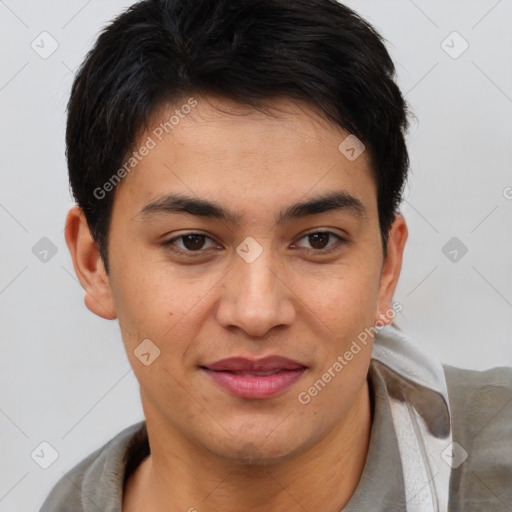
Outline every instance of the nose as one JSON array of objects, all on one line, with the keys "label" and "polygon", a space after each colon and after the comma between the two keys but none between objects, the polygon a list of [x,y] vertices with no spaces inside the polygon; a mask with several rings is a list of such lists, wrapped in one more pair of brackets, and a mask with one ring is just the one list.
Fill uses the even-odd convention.
[{"label": "nose", "polygon": [[278,265],[270,248],[265,248],[261,254],[252,262],[247,261],[236,253],[233,267],[224,278],[220,300],[216,313],[217,322],[225,328],[233,329],[238,328],[243,330],[248,336],[262,337],[273,328],[277,326],[290,326],[295,318],[295,309],[293,303],[294,295],[290,288],[289,280],[282,266]]}]

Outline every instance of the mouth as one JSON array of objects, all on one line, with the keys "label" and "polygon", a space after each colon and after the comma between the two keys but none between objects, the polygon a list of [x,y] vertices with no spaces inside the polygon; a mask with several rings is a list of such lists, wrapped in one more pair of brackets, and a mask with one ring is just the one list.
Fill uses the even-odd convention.
[{"label": "mouth", "polygon": [[255,360],[239,357],[225,359],[199,367],[213,380],[213,382],[234,396],[249,399],[263,399],[278,395],[293,385],[306,371],[308,367],[296,361],[280,356],[270,356],[262,359]]}]

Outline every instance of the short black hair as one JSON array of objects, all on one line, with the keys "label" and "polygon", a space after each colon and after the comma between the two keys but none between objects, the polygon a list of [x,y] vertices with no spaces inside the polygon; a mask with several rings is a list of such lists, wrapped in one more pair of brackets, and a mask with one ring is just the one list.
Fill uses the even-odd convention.
[{"label": "short black hair", "polygon": [[307,101],[329,120],[357,137],[369,149],[376,184],[380,231],[385,259],[390,228],[400,205],[409,167],[409,160],[404,137],[408,126],[408,108],[395,80],[395,69],[382,37],[372,26],[353,11],[335,0],[142,0],[131,6],[104,29],[77,72],[69,99],[66,138],[66,150],[70,183],[75,200],[83,212],[108,274],[108,234],[116,187],[99,199],[96,191],[115,174],[138,141],[138,137],[158,108],[195,94],[216,94],[256,108],[264,105],[266,100],[281,96]]}]

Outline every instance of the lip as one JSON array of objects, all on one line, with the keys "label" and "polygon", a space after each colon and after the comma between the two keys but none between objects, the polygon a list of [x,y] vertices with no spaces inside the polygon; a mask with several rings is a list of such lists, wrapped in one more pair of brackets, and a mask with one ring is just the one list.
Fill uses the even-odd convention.
[{"label": "lip", "polygon": [[258,359],[251,359],[243,357],[233,357],[220,360],[216,362],[203,365],[208,369],[216,371],[245,371],[249,372],[262,371],[270,371],[275,369],[292,370],[305,367],[305,365],[291,359],[277,355],[273,355]]},{"label": "lip", "polygon": [[[214,382],[237,397],[251,399],[262,399],[274,396],[283,392],[295,383],[308,368],[296,361],[280,356],[269,356],[261,359],[255,360],[239,357],[234,357],[220,360],[216,362],[201,366],[201,370],[211,377]],[[258,375],[257,372],[274,372],[270,375]]]}]

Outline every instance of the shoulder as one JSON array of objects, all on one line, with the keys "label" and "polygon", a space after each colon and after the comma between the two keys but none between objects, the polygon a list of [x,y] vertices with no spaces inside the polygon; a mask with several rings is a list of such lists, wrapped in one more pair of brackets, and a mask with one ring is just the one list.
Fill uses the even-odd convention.
[{"label": "shoulder", "polygon": [[101,500],[102,486],[98,484],[106,478],[112,487],[116,482],[116,477],[122,478],[126,462],[126,452],[134,442],[135,437],[139,437],[145,433],[145,420],[123,430],[101,447],[93,452],[67,472],[54,486],[41,507],[39,512],[81,512],[88,510],[91,502],[97,504],[96,495],[90,495],[98,492],[98,500]]},{"label": "shoulder", "polygon": [[479,439],[486,438],[486,442],[492,441],[492,437],[499,433],[503,434],[501,440],[512,439],[512,430],[510,426],[512,422],[512,367],[498,367],[483,371],[469,370],[443,365],[446,378],[454,431],[460,432],[468,443],[473,443]]},{"label": "shoulder", "polygon": [[93,452],[70,470],[56,483],[40,508],[40,512],[82,512],[84,509],[82,491],[84,476],[103,451],[108,448],[109,442],[105,446]]},{"label": "shoulder", "polygon": [[484,386],[496,386],[506,388],[512,393],[512,367],[497,367],[482,371],[465,369],[447,365],[443,365],[444,372],[449,385],[456,389],[460,389],[465,387]]},{"label": "shoulder", "polygon": [[480,432],[484,438],[502,431],[506,435],[502,439],[512,436],[512,431],[510,427],[512,420],[512,367],[497,367],[482,371],[470,370],[443,365],[447,385],[454,430],[463,433],[468,440],[474,441]]},{"label": "shoulder", "polygon": [[501,510],[505,504],[512,501],[512,367],[498,367],[483,371],[469,370],[443,365],[446,378],[452,418],[453,442],[459,444],[456,449],[461,451],[463,462],[456,467],[452,467],[452,506],[449,510]]}]

